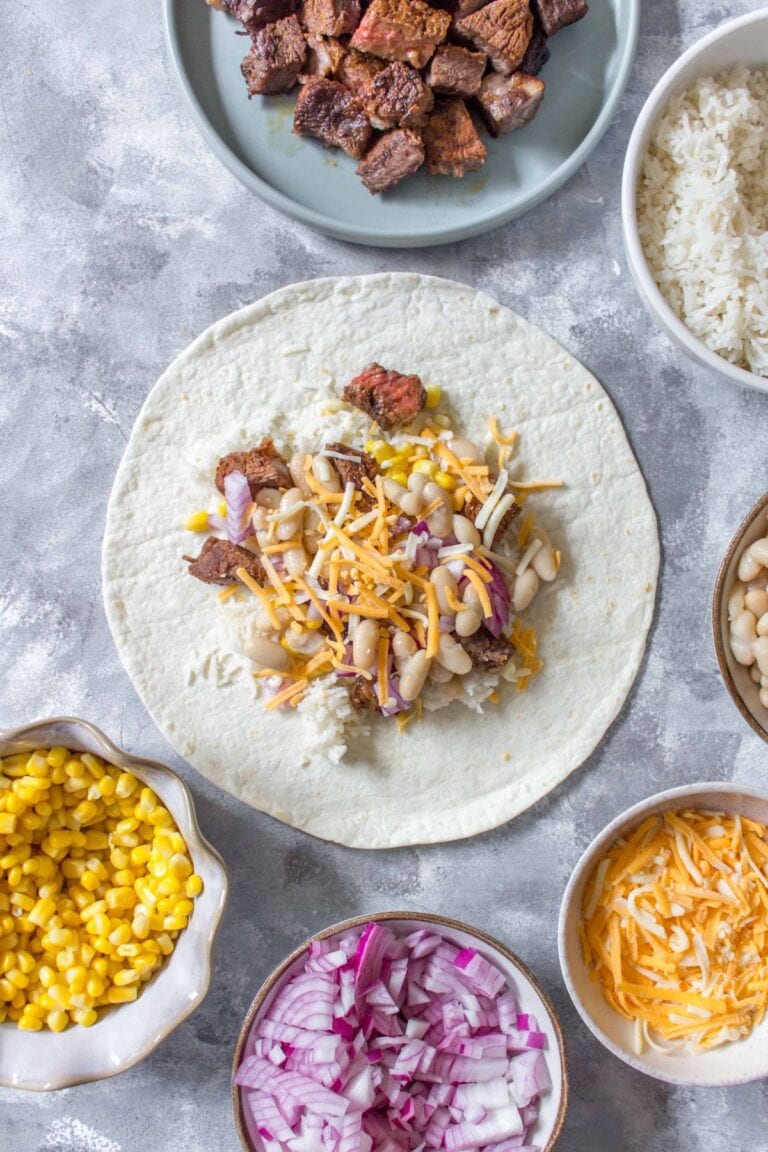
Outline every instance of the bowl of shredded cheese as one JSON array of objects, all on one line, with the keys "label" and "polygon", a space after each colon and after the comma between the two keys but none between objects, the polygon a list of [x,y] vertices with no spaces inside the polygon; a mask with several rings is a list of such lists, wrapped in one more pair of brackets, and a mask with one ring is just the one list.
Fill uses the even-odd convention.
[{"label": "bowl of shredded cheese", "polygon": [[559,925],[559,953],[566,986],[583,1020],[601,1043],[633,1068],[660,1080],[684,1085],[725,1086],[768,1077],[768,872],[768,791],[740,788],[727,783],[704,783],[669,790],[642,801],[612,821],[595,839],[577,863],[563,897]]},{"label": "bowl of shredded cheese", "polygon": [[222,861],[200,833],[189,792],[179,777],[164,765],[128,755],[86,721],[59,717],[0,734],[0,1084],[30,1090],[53,1090],[114,1075],[143,1059],[202,1002],[211,978],[211,953],[226,897],[226,875]]}]

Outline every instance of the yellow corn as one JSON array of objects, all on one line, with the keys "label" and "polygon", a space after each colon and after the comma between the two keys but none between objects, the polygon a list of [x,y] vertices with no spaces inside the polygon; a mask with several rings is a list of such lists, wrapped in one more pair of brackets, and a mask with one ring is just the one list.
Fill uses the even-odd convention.
[{"label": "yellow corn", "polygon": [[403,487],[407,487],[407,474],[403,471],[393,471],[386,474]]},{"label": "yellow corn", "polygon": [[451,491],[455,490],[457,483],[457,479],[450,474],[440,470],[438,470],[434,475],[433,479],[439,486],[446,490]]},{"label": "yellow corn", "polygon": [[372,456],[380,464],[387,460],[392,458],[397,455],[396,449],[383,440],[369,440],[365,446],[365,451]]},{"label": "yellow corn", "polygon": [[442,389],[438,386],[429,386],[426,390],[426,408],[433,409],[439,405],[442,393]]},{"label": "yellow corn", "polygon": [[419,458],[413,463],[412,472],[419,474],[423,474],[430,477],[434,477],[438,470],[438,465],[432,460],[425,458]]},{"label": "yellow corn", "polygon": [[[156,794],[132,776],[88,753],[76,754],[60,746],[0,759],[0,902],[0,1022],[12,1021],[25,1030],[63,1031],[71,1022],[89,1028],[97,1019],[100,1006],[134,1001],[147,978],[173,952],[177,936],[186,926],[204,882],[194,871],[184,839]],[[388,457],[395,452],[384,442]]]},{"label": "yellow corn", "polygon": [[198,532],[202,532],[207,531],[209,526],[208,517],[208,512],[200,511],[189,516],[185,522],[184,526],[187,531]]}]

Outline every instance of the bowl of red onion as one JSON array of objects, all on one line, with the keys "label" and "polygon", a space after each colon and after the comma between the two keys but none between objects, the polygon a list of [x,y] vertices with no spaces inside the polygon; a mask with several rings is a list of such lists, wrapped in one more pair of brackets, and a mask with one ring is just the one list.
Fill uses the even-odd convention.
[{"label": "bowl of red onion", "polygon": [[351,919],[327,928],[301,945],[274,970],[259,990],[245,1018],[233,1060],[233,1100],[236,1124],[245,1152],[551,1152],[564,1124],[568,1095],[567,1065],[562,1033],[551,1002],[529,969],[504,944],[465,924],[428,913],[386,912]]}]

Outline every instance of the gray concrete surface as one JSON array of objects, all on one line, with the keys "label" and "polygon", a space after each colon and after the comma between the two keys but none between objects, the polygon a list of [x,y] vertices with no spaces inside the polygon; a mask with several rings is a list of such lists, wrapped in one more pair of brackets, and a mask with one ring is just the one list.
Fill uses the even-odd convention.
[{"label": "gray concrete surface", "polygon": [[[758,7],[747,0],[645,0],[636,68],[618,116],[591,161],[549,204],[494,234],[447,249],[394,253],[344,246],[300,227],[253,200],[209,153],[188,118],[169,73],[156,1],[0,0],[0,175],[3,247],[0,275],[0,726],[63,712],[89,717],[124,745],[175,764],[193,788],[204,832],[222,850],[231,872],[231,897],[218,947],[213,987],[203,1007],[139,1067],[111,1081],[42,1096],[0,1090],[0,1152],[234,1152],[237,1144],[230,1112],[228,1068],[241,1017],[261,979],[297,941],[334,920],[380,907],[430,909],[468,919],[504,939],[539,973],[559,1008],[571,1057],[572,1101],[561,1152],[760,1152],[768,1147],[763,1087],[703,1091],[669,1088],[635,1074],[601,1049],[581,1024],[564,991],[557,964],[555,930],[560,895],[577,856],[593,834],[625,805],[667,785],[706,778],[762,783],[768,766],[767,748],[743,723],[719,681],[707,614],[715,570],[735,523],[764,489],[768,397],[740,391],[684,359],[650,323],[628,278],[620,237],[619,174],[626,141],[645,94],[682,49],[729,15]],[[389,269],[423,270],[480,286],[547,329],[597,374],[620,408],[649,483],[661,524],[666,560],[648,659],[623,714],[591,761],[547,799],[508,826],[463,844],[367,854],[319,843],[244,807],[208,784],[174,756],[147,716],[116,657],[100,602],[99,555],[106,500],[128,431],[151,384],[174,355],[212,320],[280,285],[312,276]]]}]

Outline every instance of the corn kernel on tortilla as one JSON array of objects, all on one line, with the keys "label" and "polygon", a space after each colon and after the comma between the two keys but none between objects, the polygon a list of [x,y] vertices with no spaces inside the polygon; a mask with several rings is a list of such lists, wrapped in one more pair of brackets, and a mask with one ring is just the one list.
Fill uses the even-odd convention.
[{"label": "corn kernel on tortilla", "polygon": [[[120,656],[145,704],[173,746],[213,782],[274,817],[320,837],[358,847],[373,848],[458,839],[497,826],[528,807],[566,777],[592,752],[626,699],[641,660],[653,611],[659,556],[656,522],[643,479],[612,404],[597,381],[552,339],[487,296],[460,284],[412,274],[384,274],[365,277],[317,280],[283,289],[215,324],[179,356],[156,384],[136,422],[110,500],[102,557],[106,611]],[[184,525],[190,511],[210,503],[210,475],[218,457],[269,435],[289,449],[359,434],[358,418],[331,402],[361,366],[374,360],[421,376],[426,388],[440,386],[454,409],[456,429],[481,443],[489,443],[489,419],[521,433],[516,457],[526,476],[560,477],[564,487],[529,499],[543,525],[563,546],[564,560],[557,587],[546,586],[530,609],[545,667],[526,693],[505,692],[480,715],[455,706],[426,716],[403,732],[382,722],[354,734],[343,762],[334,764],[325,753],[316,711],[263,712],[257,703],[248,662],[234,654],[222,636],[221,613],[234,602],[212,605],[209,588],[190,582],[181,558],[189,543]]]}]

